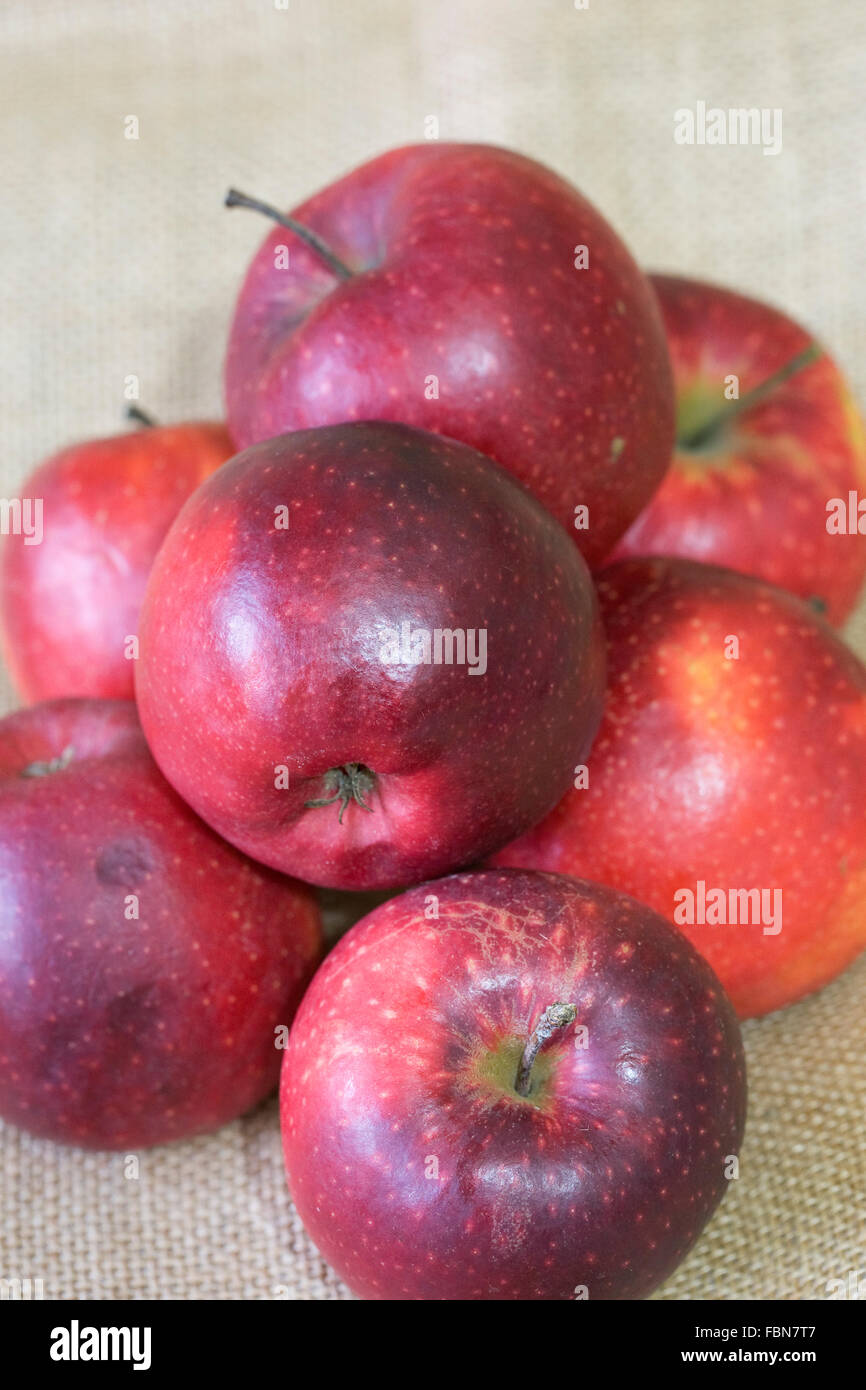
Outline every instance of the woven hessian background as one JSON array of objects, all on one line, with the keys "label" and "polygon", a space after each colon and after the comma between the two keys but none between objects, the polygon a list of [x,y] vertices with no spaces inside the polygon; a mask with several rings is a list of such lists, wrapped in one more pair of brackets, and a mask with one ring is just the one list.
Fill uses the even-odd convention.
[{"label": "woven hessian background", "polygon": [[[423,138],[425,117],[438,117],[441,137],[499,142],[539,157],[573,180],[607,213],[644,265],[706,276],[775,301],[811,326],[835,352],[866,400],[866,278],[864,274],[866,9],[861,0],[725,0],[591,0],[585,11],[564,0],[292,0],[179,0],[142,4],[107,0],[7,0],[0,10],[3,312],[0,316],[0,494],[10,497],[33,462],[65,442],[120,429],[124,378],[139,375],[143,403],[164,421],[220,413],[220,356],[239,278],[264,229],[256,218],[220,207],[229,183],[286,206],[389,145]],[[350,1296],[312,1248],[290,1206],[283,1180],[274,1102],[211,1137],[143,1153],[138,1181],[124,1178],[123,1157],[58,1149],[7,1127],[0,1132],[0,1278],[42,1278],[46,1298],[346,1299]],[[865,1276],[866,959],[798,1008],[746,1026],[752,1108],[740,1177],[692,1254],[657,1296],[674,1299],[821,1299],[853,1271]],[[680,147],[673,140],[674,110],[699,102],[783,109],[783,150],[776,158],[755,147]],[[848,635],[866,653],[866,609]],[[139,119],[139,140],[124,138],[124,120]]]}]

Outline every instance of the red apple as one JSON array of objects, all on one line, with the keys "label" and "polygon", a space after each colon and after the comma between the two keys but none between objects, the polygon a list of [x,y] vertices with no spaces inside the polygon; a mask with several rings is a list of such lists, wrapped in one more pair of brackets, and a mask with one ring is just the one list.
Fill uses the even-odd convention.
[{"label": "red apple", "polygon": [[[269,233],[250,267],[237,306],[228,349],[225,385],[230,428],[242,447],[289,430],[374,418],[400,421],[454,437],[493,457],[531,489],[572,534],[590,563],[600,562],[649,498],[668,467],[673,438],[673,392],[663,328],[650,284],[608,223],[570,184],[533,160],[496,147],[432,142],[391,151],[353,171],[296,209],[292,219],[328,245],[324,254],[281,225]],[[232,191],[228,202],[276,211]],[[588,506],[588,519],[574,509]]]},{"label": "red apple", "polygon": [[224,837],[261,861],[322,886],[369,889],[401,885],[472,862],[542,817],[563,793],[598,724],[603,696],[603,644],[592,583],[579,553],[555,519],[493,463],[465,445],[394,423],[357,423],[285,435],[241,453],[199,488],[181,512],[155,562],[143,609],[137,691],[143,726],[159,766],[178,791]]},{"label": "red apple", "polygon": [[[677,443],[673,464],[655,496],[615,549],[614,558],[669,554],[731,567],[818,601],[830,621],[838,625],[852,610],[866,574],[866,505],[866,432],[846,381],[832,359],[815,344],[812,335],[774,308],[715,286],[659,274],[651,277],[662,306],[674,370],[677,403]],[[726,379],[729,392],[739,387],[739,399],[725,400]]]},{"label": "red apple", "polygon": [[0,722],[0,1116],[40,1136],[94,1148],[131,1149],[195,1135],[228,1122],[261,1100],[276,1083],[281,1059],[279,1027],[288,1026],[321,951],[318,910],[308,889],[247,860],[202,825],[165,782],[149,754],[131,701],[59,700],[13,714]]},{"label": "red apple", "polygon": [[135,648],[129,639],[137,636],[139,609],[153,559],[172,521],[189,494],[236,450],[224,426],[210,422],[152,428],[71,446],[42,464],[23,485],[21,497],[42,507],[42,539],[37,543],[23,534],[11,534],[4,540],[0,565],[0,625],[4,653],[18,692],[29,702],[62,696],[133,697]]},{"label": "red apple", "polygon": [[644,904],[597,885],[552,875],[492,871],[464,874],[416,888],[378,908],[345,936],[318,971],[298,1012],[282,1068],[281,1107],[285,1159],[292,1198],[311,1237],[338,1274],[363,1298],[398,1300],[542,1300],[643,1298],[671,1272],[692,1245],[735,1174],[745,1115],[744,1061],[736,1018],[716,977],[687,940]]},{"label": "red apple", "polygon": [[675,921],[710,961],[742,1017],[782,1007],[832,979],[866,946],[866,668],[807,605],[785,592],[736,573],[679,559],[622,561],[600,576],[598,585],[608,642],[609,685],[604,719],[588,765],[588,786],[572,790],[546,820],[493,858],[499,864],[587,875],[631,893]]}]

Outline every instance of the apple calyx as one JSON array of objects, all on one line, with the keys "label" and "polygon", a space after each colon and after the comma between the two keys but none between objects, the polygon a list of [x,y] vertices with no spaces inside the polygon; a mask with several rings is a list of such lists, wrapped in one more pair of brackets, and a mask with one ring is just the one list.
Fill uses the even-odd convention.
[{"label": "apple calyx", "polygon": [[307,801],[304,807],[312,808],[322,807],[340,803],[338,823],[342,824],[345,810],[351,801],[357,804],[364,810],[370,812],[374,809],[364,799],[373,791],[376,781],[375,774],[362,763],[352,762],[330,769],[324,776],[325,789],[332,794],[326,797]]},{"label": "apple calyx", "polygon": [[244,207],[261,213],[293,232],[328,265],[329,269],[340,279],[351,279],[355,273],[334,254],[325,242],[312,230],[293,218],[282,213],[274,206],[265,202],[248,196],[231,187],[225,197],[224,204],[228,207]]},{"label": "apple calyx", "polygon": [[687,450],[700,450],[712,441],[718,432],[729,425],[732,418],[749,409],[794,375],[823,356],[823,348],[813,341],[771,375],[743,396],[729,402],[708,420],[702,423],[677,441],[678,447]]},{"label": "apple calyx", "polygon": [[24,777],[43,777],[64,770],[70,763],[75,755],[75,748],[69,744],[59,755],[50,760],[44,761],[34,761],[21,770],[19,776]]},{"label": "apple calyx", "polygon": [[531,1089],[531,1073],[537,1055],[543,1045],[559,1030],[573,1023],[577,1015],[577,1009],[575,1005],[558,1002],[547,1007],[526,1043],[518,1068],[515,1084],[516,1093],[523,1097],[528,1097]]},{"label": "apple calyx", "polygon": [[151,415],[136,404],[133,403],[128,405],[126,412],[126,418],[143,428],[154,428],[157,424],[156,420]]}]

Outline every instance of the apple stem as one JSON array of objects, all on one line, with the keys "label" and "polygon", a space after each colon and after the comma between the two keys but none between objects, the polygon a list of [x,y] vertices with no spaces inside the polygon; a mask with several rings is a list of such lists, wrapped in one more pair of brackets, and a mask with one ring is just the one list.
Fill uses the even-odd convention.
[{"label": "apple stem", "polygon": [[516,1092],[524,1098],[530,1094],[532,1069],[537,1055],[544,1044],[559,1030],[573,1023],[577,1015],[577,1009],[575,1005],[558,1002],[547,1007],[526,1043],[519,1065],[515,1085]]},{"label": "apple stem", "polygon": [[154,417],[153,417],[139,406],[135,404],[131,404],[127,406],[126,414],[126,418],[144,428],[152,428],[156,427],[157,423]]},{"label": "apple stem", "polygon": [[294,233],[323,260],[338,278],[351,279],[355,273],[339,259],[322,239],[308,227],[289,216],[283,214],[274,206],[257,199],[252,198],[232,188],[227,193],[224,202],[227,207],[243,207],[263,214]]},{"label": "apple stem", "polygon": [[71,762],[75,754],[74,746],[69,745],[59,755],[50,760],[44,761],[34,761],[21,770],[20,777],[43,777],[64,770]]},{"label": "apple stem", "polygon": [[779,386],[823,355],[823,349],[818,343],[813,342],[761,383],[736,400],[729,402],[707,422],[697,427],[691,434],[677,441],[681,448],[696,449],[701,447],[713,437],[719,428],[728,424],[733,417],[752,407]]},{"label": "apple stem", "polygon": [[366,811],[371,812],[373,808],[363,799],[371,793],[375,785],[375,774],[363,764],[353,762],[330,769],[325,775],[325,787],[333,795],[305,802],[305,808],[314,808],[328,806],[340,802],[338,823],[342,825],[345,809],[353,801]]}]

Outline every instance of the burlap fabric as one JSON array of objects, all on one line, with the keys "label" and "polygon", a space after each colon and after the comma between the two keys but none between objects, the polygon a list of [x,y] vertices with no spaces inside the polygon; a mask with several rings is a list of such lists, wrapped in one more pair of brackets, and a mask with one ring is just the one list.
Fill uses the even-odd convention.
[{"label": "burlap fabric", "polygon": [[[0,324],[0,494],[8,496],[34,461],[64,442],[119,428],[124,380],[138,375],[143,403],[165,421],[220,412],[220,357],[237,282],[263,230],[253,215],[221,210],[221,196],[230,183],[286,205],[388,145],[423,138],[425,117],[438,117],[441,136],[509,144],[552,163],[599,203],[645,264],[703,275],[773,299],[810,324],[836,351],[866,400],[866,283],[863,272],[866,9],[861,0],[726,0],[591,0],[585,10],[568,0],[319,0],[176,0],[136,4],[109,0],[7,0],[0,11],[4,301]],[[122,1158],[63,1150],[7,1128],[0,1137],[0,1278],[42,1279],[45,1297],[347,1299],[301,1229],[284,1190],[274,1103],[214,1136],[142,1154],[140,1178],[126,1179]],[[822,1299],[866,1276],[864,1105],[866,1094],[866,959],[818,997],[746,1028],[752,1108],[740,1177],[693,1253],[657,1296],[674,1299]],[[673,142],[674,111],[701,102],[726,107],[782,108],[783,152],[765,157],[760,147],[687,147]],[[849,635],[866,652],[865,609]],[[138,117],[139,139],[125,138],[128,116]]]}]

